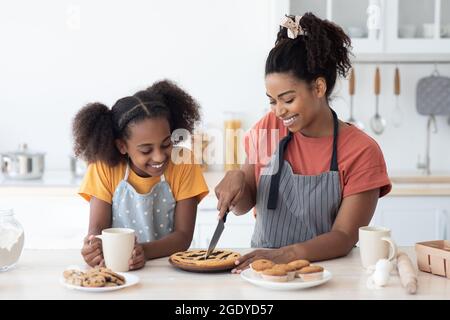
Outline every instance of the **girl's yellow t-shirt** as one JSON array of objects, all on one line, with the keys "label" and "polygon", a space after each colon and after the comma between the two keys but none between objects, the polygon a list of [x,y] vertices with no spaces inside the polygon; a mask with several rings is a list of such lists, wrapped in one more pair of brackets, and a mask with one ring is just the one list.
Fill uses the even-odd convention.
[{"label": "girl's yellow t-shirt", "polygon": [[[122,163],[116,166],[112,167],[103,162],[97,162],[89,164],[78,193],[89,202],[92,196],[111,204],[114,192],[120,182],[124,179],[127,163]],[[168,166],[164,174],[165,178],[169,185],[176,201],[180,201],[189,198],[196,197],[199,202],[210,192],[203,176],[201,167],[197,164],[175,164],[170,160]],[[130,167],[128,181],[135,189],[138,193],[143,194],[150,192],[153,186],[162,180],[160,177],[139,177]]]}]

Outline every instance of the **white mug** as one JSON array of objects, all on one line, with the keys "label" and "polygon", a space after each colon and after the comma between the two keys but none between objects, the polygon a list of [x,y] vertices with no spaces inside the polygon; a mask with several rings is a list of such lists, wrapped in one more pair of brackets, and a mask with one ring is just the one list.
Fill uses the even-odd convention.
[{"label": "white mug", "polygon": [[135,242],[135,232],[133,229],[123,228],[111,228],[102,230],[102,235],[97,235],[96,237],[102,240],[102,249],[106,267],[116,272],[125,272],[129,270],[129,259],[131,258]]},{"label": "white mug", "polygon": [[396,257],[397,253],[397,247],[395,243],[391,237],[391,233],[390,229],[381,227],[369,226],[359,227],[359,242],[361,261],[364,268],[368,268],[374,266],[378,260],[383,259],[387,259],[391,261]]}]

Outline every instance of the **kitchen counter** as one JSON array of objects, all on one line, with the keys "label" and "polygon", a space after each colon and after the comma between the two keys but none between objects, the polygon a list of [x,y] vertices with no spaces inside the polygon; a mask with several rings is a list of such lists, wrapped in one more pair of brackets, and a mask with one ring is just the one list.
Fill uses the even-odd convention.
[{"label": "kitchen counter", "polygon": [[[47,171],[41,180],[8,180],[0,175],[0,195],[13,195],[18,193],[37,194],[68,195],[76,195],[80,184],[83,178],[76,178],[68,171]],[[393,182],[393,187],[391,192],[387,195],[388,197],[411,196],[450,196],[450,177],[446,175],[433,176],[429,177],[425,176],[418,176],[411,173],[410,175],[393,175],[391,178]],[[210,190],[210,195],[214,195],[213,190],[223,177],[225,173],[220,171],[204,172],[205,178]]]},{"label": "kitchen counter", "polygon": [[[245,281],[238,275],[229,273],[207,274],[191,273],[176,269],[169,264],[166,258],[149,261],[143,269],[132,272],[141,278],[137,285],[113,292],[91,293],[68,289],[58,282],[65,267],[76,264],[82,265],[82,258],[78,250],[25,250],[18,264],[14,269],[0,274],[0,299],[174,299],[239,299],[372,299],[450,299],[450,280],[445,278],[425,273],[419,271],[418,292],[414,295],[409,295],[401,286],[397,275],[392,275],[388,286],[380,289],[368,289],[366,283],[368,275],[361,266],[358,248],[355,248],[348,256],[319,263],[332,273],[333,277],[330,281],[320,286],[302,290],[292,291],[274,291],[255,286]],[[399,250],[407,252],[414,263],[415,255],[413,247],[404,247]],[[243,254],[249,249],[237,250]]]}]

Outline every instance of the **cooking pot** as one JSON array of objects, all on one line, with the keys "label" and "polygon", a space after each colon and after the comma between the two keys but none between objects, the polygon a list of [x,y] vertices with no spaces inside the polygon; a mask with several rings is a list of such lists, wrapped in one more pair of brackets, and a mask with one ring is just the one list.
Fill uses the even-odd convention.
[{"label": "cooking pot", "polygon": [[87,164],[85,161],[74,156],[70,156],[70,166],[73,177],[77,178],[82,177],[85,175],[87,168]]},{"label": "cooking pot", "polygon": [[12,179],[22,180],[33,179],[38,179],[42,178],[44,171],[45,158],[45,154],[40,152],[31,152],[28,148],[26,143],[20,145],[18,151],[3,153],[0,155],[1,159],[1,170],[5,177]]}]

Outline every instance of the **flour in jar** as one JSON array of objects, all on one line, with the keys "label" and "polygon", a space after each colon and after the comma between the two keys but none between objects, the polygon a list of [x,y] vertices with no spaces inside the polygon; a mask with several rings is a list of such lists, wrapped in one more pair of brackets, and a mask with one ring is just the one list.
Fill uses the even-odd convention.
[{"label": "flour in jar", "polygon": [[13,266],[18,260],[21,254],[24,243],[24,234],[23,230],[10,226],[0,226],[0,270],[6,270]]}]

